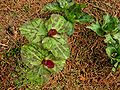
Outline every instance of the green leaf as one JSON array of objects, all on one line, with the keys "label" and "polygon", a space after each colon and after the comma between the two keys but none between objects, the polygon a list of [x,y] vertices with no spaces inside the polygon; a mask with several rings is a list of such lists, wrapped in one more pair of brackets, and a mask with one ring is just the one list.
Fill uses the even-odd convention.
[{"label": "green leaf", "polygon": [[23,85],[26,85],[27,84],[29,88],[34,88],[42,86],[43,84],[44,83],[48,81],[50,76],[51,76],[51,74],[47,69],[42,66],[40,67],[34,67],[25,69],[25,68],[20,69],[19,73],[18,74],[19,76],[17,80],[16,81],[20,80],[19,81],[19,82],[16,82],[17,85],[20,86],[20,81],[21,81],[22,86]]},{"label": "green leaf", "polygon": [[25,64],[29,66],[30,65],[34,66],[35,65],[39,66],[44,58],[48,56],[48,51],[41,48],[37,45],[33,44],[28,44],[30,45],[25,45],[22,47],[21,48],[21,56],[22,60]]},{"label": "green leaf", "polygon": [[101,24],[100,26],[99,22],[98,22],[91,24],[91,26],[88,26],[86,27],[92,30],[98,34],[99,36],[103,36],[104,34],[104,32],[101,28]]},{"label": "green leaf", "polygon": [[43,12],[50,11],[54,11],[52,12],[57,11],[61,11],[62,10],[58,3],[56,2],[52,3],[49,3],[44,6],[41,11]]},{"label": "green leaf", "polygon": [[71,7],[74,3],[74,1],[72,0],[58,0],[55,2],[49,3],[43,7],[42,12],[50,11],[55,12],[61,12]]},{"label": "green leaf", "polygon": [[82,12],[81,10],[87,6],[84,4],[73,3],[75,4],[73,5],[69,8],[70,13],[71,12],[75,12],[74,13],[77,17],[81,16],[79,15],[83,13]]},{"label": "green leaf", "polygon": [[106,48],[106,51],[107,55],[111,58],[114,53],[117,53],[117,51],[115,47],[109,46]]},{"label": "green leaf", "polygon": [[67,34],[69,36],[73,34],[74,32],[74,27],[71,23],[71,25],[70,24],[70,23],[65,24],[68,25],[66,24],[70,25],[71,26],[67,27],[65,28],[68,29]]},{"label": "green leaf", "polygon": [[106,43],[113,44],[117,43],[116,42],[110,34],[105,35],[106,39],[103,41]]},{"label": "green leaf", "polygon": [[106,51],[107,55],[113,60],[117,62],[120,62],[120,48],[118,47],[114,47],[111,45],[112,46],[107,46]]},{"label": "green leaf", "polygon": [[113,17],[107,14],[108,15],[104,15],[103,18],[104,21],[102,27],[103,30],[108,33],[111,32],[112,33],[113,32],[117,32],[119,30],[118,25],[119,25],[119,21],[117,17]]},{"label": "green leaf", "polygon": [[110,15],[108,14],[103,16],[104,24],[106,24],[110,22]]},{"label": "green leaf", "polygon": [[74,1],[72,0],[57,0],[57,1],[62,9],[67,9],[71,7],[74,3]]},{"label": "green leaf", "polygon": [[119,43],[120,45],[120,32],[119,32],[115,34],[114,34],[113,38],[117,40]]},{"label": "green leaf", "polygon": [[42,37],[47,35],[47,32],[45,28],[44,21],[41,19],[36,19],[34,20],[33,20],[29,22],[26,24],[25,24],[19,28],[20,31],[22,35],[23,35],[28,39],[30,43],[37,43],[41,41]]},{"label": "green leaf", "polygon": [[67,41],[63,38],[55,38],[48,37],[44,38],[44,39],[42,43],[43,43],[43,47],[48,50],[51,51],[54,56],[59,58],[66,59],[68,58],[70,54],[70,50],[68,46]]},{"label": "green leaf", "polygon": [[86,22],[93,22],[94,21],[93,17],[92,17],[86,13],[84,13],[80,15],[76,18],[76,22],[82,23],[83,21],[83,23]]},{"label": "green leaf", "polygon": [[79,22],[79,18],[82,22],[84,20],[80,19],[84,17],[85,20],[85,18],[82,11],[81,12],[82,8],[85,8],[87,6],[84,4],[80,4],[74,3],[74,5],[73,5],[68,9],[64,11],[66,19],[71,22],[74,23],[75,23],[75,21]]},{"label": "green leaf", "polygon": [[57,33],[65,33],[65,32],[69,35],[71,35],[72,34],[74,30],[74,26],[71,24],[73,23],[71,23],[67,21],[66,21],[64,17],[58,14],[52,14],[50,18],[50,19],[47,20],[45,24],[45,25],[47,29],[48,32],[50,29],[55,29],[59,32]]},{"label": "green leaf", "polygon": [[56,66],[54,69],[56,71],[61,71],[63,68],[66,62],[66,59],[61,59],[63,60],[58,59],[56,62],[55,60]]},{"label": "green leaf", "polygon": [[75,13],[69,10],[66,10],[64,11],[65,15],[66,16],[64,16],[66,20],[72,23],[73,24],[74,24],[76,15],[74,14]]}]

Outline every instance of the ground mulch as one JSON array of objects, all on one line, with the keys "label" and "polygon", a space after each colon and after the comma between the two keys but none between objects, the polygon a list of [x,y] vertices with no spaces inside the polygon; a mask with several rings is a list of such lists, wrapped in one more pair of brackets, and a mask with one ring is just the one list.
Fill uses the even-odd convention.
[{"label": "ground mulch", "polygon": [[[76,24],[75,27],[75,31],[73,35],[68,38],[68,42],[70,46],[71,51],[71,55],[69,59],[67,61],[64,68],[61,72],[51,76],[50,81],[43,85],[44,86],[40,89],[43,90],[120,90],[120,70],[119,70],[114,73],[111,72],[112,65],[110,64],[110,60],[107,56],[105,52],[105,49],[106,45],[104,42],[104,38],[98,36],[92,31],[86,28],[86,26],[90,25],[90,23],[86,23],[84,24]],[[47,3],[54,1],[52,0],[0,0],[0,25],[3,29],[0,33],[0,90],[16,90],[14,83],[14,78],[10,76],[14,71],[16,66],[16,62],[19,57],[19,53],[13,57],[4,54],[8,52],[12,49],[19,47],[25,43],[26,43],[26,40],[20,34],[19,29],[18,31],[19,26],[28,21],[35,18],[40,17],[45,17],[49,15],[50,14],[41,15],[40,11],[43,6]],[[101,20],[103,14],[108,13],[113,16],[118,16],[116,17],[120,18],[120,0],[76,0],[76,2],[81,3],[85,3],[88,5],[83,11],[94,17],[97,20]],[[24,90],[24,87],[23,89],[21,88],[20,90]]]}]

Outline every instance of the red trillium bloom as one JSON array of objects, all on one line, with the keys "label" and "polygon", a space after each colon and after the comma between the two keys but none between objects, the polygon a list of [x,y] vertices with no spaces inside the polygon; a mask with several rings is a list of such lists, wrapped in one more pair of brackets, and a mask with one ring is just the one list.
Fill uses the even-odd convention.
[{"label": "red trillium bloom", "polygon": [[42,64],[48,67],[49,68],[54,68],[54,62],[51,60],[44,60],[43,59]]},{"label": "red trillium bloom", "polygon": [[48,33],[48,36],[52,37],[53,36],[57,34],[57,33],[56,29],[50,29]]}]

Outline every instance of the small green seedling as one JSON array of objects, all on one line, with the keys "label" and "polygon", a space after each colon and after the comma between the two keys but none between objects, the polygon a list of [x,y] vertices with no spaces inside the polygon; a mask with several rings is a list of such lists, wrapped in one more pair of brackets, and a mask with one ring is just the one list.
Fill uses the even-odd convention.
[{"label": "small green seedling", "polygon": [[103,21],[101,22],[99,22],[97,21],[90,26],[86,27],[92,30],[98,34],[100,36],[102,36],[106,38],[104,41],[106,44],[107,42],[106,52],[108,56],[111,60],[111,63],[114,65],[112,71],[117,71],[115,70],[120,68],[120,26],[119,28],[120,22],[117,17],[113,17],[107,14],[108,15],[104,15],[103,17]]}]

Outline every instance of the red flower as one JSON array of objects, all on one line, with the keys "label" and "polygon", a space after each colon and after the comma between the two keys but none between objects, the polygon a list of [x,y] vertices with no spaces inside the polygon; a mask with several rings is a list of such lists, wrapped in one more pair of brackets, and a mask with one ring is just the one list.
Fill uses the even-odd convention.
[{"label": "red flower", "polygon": [[50,29],[48,33],[48,36],[52,37],[53,36],[57,34],[57,33],[56,29]]},{"label": "red flower", "polygon": [[43,59],[42,64],[48,67],[49,68],[54,68],[54,62],[51,60],[44,60]]}]

